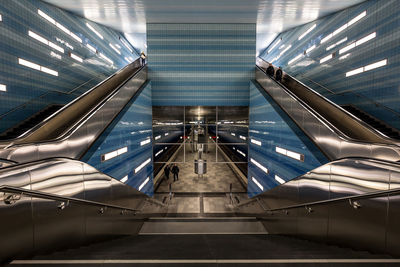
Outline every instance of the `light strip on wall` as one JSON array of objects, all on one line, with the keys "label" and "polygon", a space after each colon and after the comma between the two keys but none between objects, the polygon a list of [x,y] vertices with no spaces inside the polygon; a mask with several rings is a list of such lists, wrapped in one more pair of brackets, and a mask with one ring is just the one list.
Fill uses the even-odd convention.
[{"label": "light strip on wall", "polygon": [[161,135],[159,135],[155,137],[155,140],[157,140],[161,138]]},{"label": "light strip on wall", "polygon": [[48,15],[39,9],[38,10],[38,14],[44,18],[52,24],[56,26],[56,27],[60,29],[64,32],[69,35],[74,39],[79,42],[82,43],[82,39],[77,36],[77,35],[73,33],[68,29],[64,26]]},{"label": "light strip on wall", "polygon": [[379,61],[368,65],[363,67],[358,68],[350,71],[346,73],[346,77],[349,77],[358,74],[375,69],[383,66],[387,65],[387,59],[386,59]]},{"label": "light strip on wall", "polygon": [[150,143],[151,141],[149,137],[148,139],[144,139],[146,140],[140,142],[140,146],[142,146]]},{"label": "light strip on wall", "polygon": [[285,182],[286,181],[277,175],[275,175],[275,180],[279,182],[280,184],[284,184]]},{"label": "light strip on wall", "polygon": [[375,38],[376,36],[376,32],[374,32],[354,42],[339,50],[339,54],[342,54],[358,46]]},{"label": "light strip on wall", "polygon": [[262,170],[263,170],[267,175],[269,171],[268,170],[268,169],[258,162],[252,158],[249,160],[255,165]]},{"label": "light strip on wall", "polygon": [[232,136],[236,136],[236,134],[235,133],[231,133]]},{"label": "light strip on wall", "polygon": [[156,157],[161,154],[164,150],[165,149],[162,149],[156,153],[155,156]]},{"label": "light strip on wall", "polygon": [[255,144],[259,146],[263,145],[262,144],[262,142],[258,140],[254,139],[250,139],[251,143]]},{"label": "light strip on wall", "polygon": [[316,24],[315,24],[312,26],[297,39],[300,40],[302,39],[309,33],[314,29],[316,28]]},{"label": "light strip on wall", "polygon": [[274,58],[271,62],[272,63],[277,60],[287,51],[293,46],[291,45],[290,45],[283,50],[281,52],[278,56]]},{"label": "light strip on wall", "polygon": [[165,133],[164,136],[168,136],[169,134],[170,133]]},{"label": "light strip on wall", "polygon": [[269,54],[281,41],[281,39],[279,39],[268,51]]},{"label": "light strip on wall", "polygon": [[96,48],[95,48],[89,44],[86,44],[87,48],[93,52],[94,53],[98,52],[97,51]]},{"label": "light strip on wall", "polygon": [[135,169],[135,173],[137,173],[142,169],[148,164],[151,162],[151,158],[148,158],[147,160],[142,163],[136,168]]},{"label": "light strip on wall", "polygon": [[325,57],[320,60],[320,64],[321,64],[333,58],[333,54],[331,54]]},{"label": "light strip on wall", "polygon": [[306,50],[306,54],[308,54],[316,48],[316,45],[314,45],[310,47]]},{"label": "light strip on wall", "polygon": [[125,147],[118,149],[104,154],[101,156],[101,160],[104,161],[106,161],[110,159],[114,158],[127,152],[128,150],[128,148],[126,147]]},{"label": "light strip on wall", "polygon": [[127,175],[123,177],[120,181],[123,183],[125,183],[128,179],[128,175]]},{"label": "light strip on wall", "polygon": [[44,72],[48,74],[55,75],[53,76],[58,76],[58,72],[54,70],[44,67],[32,62],[19,58],[18,57],[18,62],[19,64],[36,70]]},{"label": "light strip on wall", "polygon": [[246,154],[240,150],[239,149],[235,150],[244,157],[246,157]]},{"label": "light strip on wall", "polygon": [[298,55],[289,61],[288,64],[289,65],[295,61],[299,59],[304,55],[302,54],[300,54]]},{"label": "light strip on wall", "polygon": [[92,26],[88,23],[86,23],[87,27],[95,33],[99,38],[104,39],[104,37]]},{"label": "light strip on wall", "polygon": [[41,36],[31,31],[28,31],[28,35],[36,40],[53,48],[62,53],[64,53],[64,49],[57,45],[53,43]]},{"label": "light strip on wall", "polygon": [[101,57],[111,64],[113,64],[113,61],[106,56],[104,54],[100,53],[100,57]]},{"label": "light strip on wall", "polygon": [[149,182],[150,178],[148,176],[143,183],[139,186],[138,190],[141,191],[142,188]]},{"label": "light strip on wall", "polygon": [[80,57],[72,53],[70,54],[71,58],[72,58],[82,63],[83,61],[84,60]]},{"label": "light strip on wall", "polygon": [[2,15],[0,13],[0,21],[2,21]]},{"label": "light strip on wall", "polygon": [[3,84],[0,84],[0,91],[5,92],[7,91],[7,86]]},{"label": "light strip on wall", "polygon": [[275,149],[277,153],[284,155],[291,158],[295,159],[299,161],[304,161],[304,155],[293,151],[289,150],[276,146],[276,149]]},{"label": "light strip on wall", "polygon": [[110,43],[109,42],[109,46],[116,52],[120,55],[121,55],[121,53],[115,46]]},{"label": "light strip on wall", "polygon": [[132,53],[133,51],[129,44],[124,40],[125,39],[120,38],[121,41],[124,46]]},{"label": "light strip on wall", "polygon": [[332,45],[326,48],[326,51],[330,50],[343,43],[347,41],[348,38],[346,37],[344,38]]},{"label": "light strip on wall", "polygon": [[363,11],[363,12],[348,22],[348,26],[350,26],[355,23],[359,21],[361,19],[366,16],[367,12],[366,14],[366,11]]},{"label": "light strip on wall", "polygon": [[239,135],[240,139],[245,140],[247,140],[247,138],[241,135],[240,136]]},{"label": "light strip on wall", "polygon": [[252,177],[252,180],[263,192],[264,188],[258,181],[255,177]]}]

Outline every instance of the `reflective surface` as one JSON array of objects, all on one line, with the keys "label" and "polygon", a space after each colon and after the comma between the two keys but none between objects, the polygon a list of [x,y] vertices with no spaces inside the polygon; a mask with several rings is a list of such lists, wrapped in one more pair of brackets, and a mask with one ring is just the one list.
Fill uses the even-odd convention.
[{"label": "reflective surface", "polygon": [[[110,208],[106,209],[96,206],[75,202],[66,202],[18,194],[0,192],[0,213],[5,219],[0,221],[0,233],[2,237],[0,241],[0,261],[10,258],[16,255],[21,256],[29,253],[72,246],[78,246],[91,241],[119,235],[136,234],[144,220],[142,215],[127,211],[121,214],[121,210]],[[134,209],[139,209],[149,197],[142,193],[98,171],[85,163],[73,160],[57,158],[8,167],[0,170],[0,184],[68,197],[99,202],[106,204],[112,204]]]},{"label": "reflective surface", "polygon": [[[296,123],[306,134],[321,150],[329,159],[333,160],[348,157],[360,157],[373,158],[394,161],[400,160],[400,148],[389,139],[380,136],[376,134],[372,130],[357,122],[349,116],[343,113],[340,114],[340,120],[336,120],[334,124],[327,120],[317,112],[309,107],[285,88],[279,85],[258,68],[256,71],[256,80],[264,89],[278,104]],[[338,129],[341,124],[350,128],[358,135],[352,138],[348,136]],[[257,63],[260,67],[265,68],[268,63],[258,58]],[[315,96],[322,103],[325,99]],[[306,88],[297,88],[300,90],[306,91]]]}]

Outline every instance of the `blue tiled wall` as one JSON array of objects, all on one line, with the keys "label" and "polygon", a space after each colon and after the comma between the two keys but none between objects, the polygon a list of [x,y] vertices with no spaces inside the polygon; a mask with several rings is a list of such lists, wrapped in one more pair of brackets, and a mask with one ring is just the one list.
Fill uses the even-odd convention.
[{"label": "blue tiled wall", "polygon": [[153,92],[153,105],[187,105],[204,105],[247,106],[249,99],[249,80],[254,77],[254,67],[256,48],[256,29],[255,24],[147,24],[149,78],[152,80]]},{"label": "blue tiled wall", "polygon": [[[149,195],[153,195],[153,171],[152,148],[152,142],[142,146],[141,147],[140,142],[149,138],[152,140],[152,113],[151,86],[149,82],[137,97],[132,100],[89,150],[82,160],[109,175],[119,180],[128,175],[127,184],[138,189],[141,184],[149,177],[149,182],[140,190]],[[127,152],[114,158],[104,161],[101,160],[101,156],[109,152],[114,151],[123,147],[129,148]],[[152,161],[137,173],[133,171],[148,158]]]},{"label": "blue tiled wall", "polygon": [[[251,197],[263,192],[253,181],[252,177],[256,178],[263,187],[265,191],[280,184],[275,179],[275,175],[277,175],[286,181],[290,180],[311,170],[328,162],[327,158],[318,149],[277,105],[265,92],[260,91],[258,87],[251,81],[250,88],[249,137],[262,142],[261,146],[249,142],[248,186],[248,195]],[[276,146],[299,153],[304,155],[304,162],[293,159],[277,153]],[[269,170],[268,175],[251,162],[251,157]]]},{"label": "blue tiled wall", "polygon": [[[37,0],[5,0],[0,2],[0,13],[2,17],[0,24],[0,83],[7,86],[7,92],[0,91],[0,132],[14,125],[32,115],[50,104],[65,104],[128,64],[129,58],[136,59],[137,55],[133,47],[131,53],[119,39],[124,39],[122,34]],[[18,64],[18,57],[54,70],[58,72],[58,77],[36,70]],[[55,25],[38,14],[38,8],[83,40],[81,43]],[[63,53],[29,36],[28,31],[34,32],[65,50]],[[105,38],[103,40],[86,26],[87,21]],[[70,51],[83,59],[82,64],[69,56]],[[113,65],[100,57],[100,52],[113,61]],[[110,42],[120,50],[121,56],[109,46]],[[87,43],[97,49],[97,54],[88,49]],[[55,57],[56,53],[61,59]]]},{"label": "blue tiled wall", "polygon": [[[260,56],[270,62],[288,46],[293,46],[272,64],[282,66],[285,71],[289,73],[338,104],[353,104],[393,126],[400,129],[400,92],[399,88],[400,78],[398,74],[400,70],[400,0],[370,0],[361,4],[280,34],[277,38]],[[387,58],[388,62],[386,66],[346,78],[346,72],[365,66]],[[321,40],[363,12],[366,11],[366,16],[334,36],[322,44]],[[345,53],[339,54],[339,50],[376,31],[376,38],[359,45]],[[312,46],[316,44],[316,48],[288,66],[288,62]],[[299,37],[315,23],[316,28],[299,41]],[[335,52],[334,58],[320,64],[320,60]],[[326,49],[342,40],[347,40],[333,48]],[[267,52],[281,39],[280,43],[269,53]]]}]

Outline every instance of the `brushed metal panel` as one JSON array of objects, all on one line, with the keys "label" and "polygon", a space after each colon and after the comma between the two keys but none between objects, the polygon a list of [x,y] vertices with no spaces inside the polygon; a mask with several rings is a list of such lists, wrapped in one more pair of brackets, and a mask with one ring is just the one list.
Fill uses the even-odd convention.
[{"label": "brushed metal panel", "polygon": [[[388,197],[389,205],[387,217],[386,242],[386,252],[395,255],[400,255],[400,247],[399,243],[400,237],[400,227],[399,229],[400,221],[400,195],[392,195]],[[390,174],[390,189],[396,189],[400,188],[400,172],[396,170],[392,170]]]}]

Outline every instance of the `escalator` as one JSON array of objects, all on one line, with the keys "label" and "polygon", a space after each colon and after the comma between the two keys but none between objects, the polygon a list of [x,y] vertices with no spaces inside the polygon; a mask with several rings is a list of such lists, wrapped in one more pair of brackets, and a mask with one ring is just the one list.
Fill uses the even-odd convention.
[{"label": "escalator", "polygon": [[22,135],[15,131],[7,136],[12,139],[0,140],[0,158],[9,160],[20,163],[52,157],[66,157],[76,159],[80,159],[95,141],[119,113],[135,95],[145,83],[147,79],[147,67],[140,65],[139,58],[91,89],[79,97],[55,112],[51,109],[43,113],[37,115],[33,120],[27,121],[23,127]]},{"label": "escalator", "polygon": [[268,63],[260,58],[257,58],[256,80],[259,85],[300,128],[317,147],[326,155],[328,159],[333,160],[350,157],[361,157],[395,161],[400,161],[400,141],[385,134],[377,125],[372,123],[368,124],[350,112],[327,99],[313,90],[287,74],[285,74],[281,82],[276,81],[265,73]]}]

